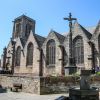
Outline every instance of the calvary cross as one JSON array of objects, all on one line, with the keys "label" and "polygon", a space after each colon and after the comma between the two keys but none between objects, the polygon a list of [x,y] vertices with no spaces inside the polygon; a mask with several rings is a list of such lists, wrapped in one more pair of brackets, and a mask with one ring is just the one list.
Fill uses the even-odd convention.
[{"label": "calvary cross", "polygon": [[78,20],[76,18],[72,18],[72,16],[70,12],[69,14],[69,18],[64,18],[64,20],[69,20],[67,21],[72,22],[74,20]]}]

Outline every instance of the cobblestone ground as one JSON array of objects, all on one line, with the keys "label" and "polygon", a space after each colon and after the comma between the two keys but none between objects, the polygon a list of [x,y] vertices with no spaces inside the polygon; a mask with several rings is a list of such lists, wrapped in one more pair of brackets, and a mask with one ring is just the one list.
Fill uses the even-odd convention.
[{"label": "cobblestone ground", "polygon": [[59,97],[62,96],[68,96],[68,94],[56,94],[42,95],[38,95],[34,94],[24,93],[20,92],[20,93],[13,92],[10,92],[6,93],[0,93],[0,100],[54,100]]},{"label": "cobblestone ground", "polygon": [[54,100],[60,96],[64,95],[62,96],[68,96],[68,94],[57,94],[43,95],[38,95],[34,94],[24,93],[20,92],[20,93],[13,92],[10,92],[6,93],[0,93],[0,100]]}]

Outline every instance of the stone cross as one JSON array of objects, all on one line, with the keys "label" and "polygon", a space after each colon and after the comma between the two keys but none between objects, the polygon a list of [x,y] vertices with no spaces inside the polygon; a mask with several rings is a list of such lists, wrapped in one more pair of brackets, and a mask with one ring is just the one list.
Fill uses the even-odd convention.
[{"label": "stone cross", "polygon": [[64,20],[68,20],[69,22],[69,26],[70,30],[69,35],[69,63],[68,67],[65,68],[69,68],[69,74],[72,74],[76,72],[76,67],[75,60],[73,54],[73,46],[72,33],[72,21],[75,20],[76,20],[76,18],[72,18],[71,12],[70,14],[69,12],[69,17],[68,18],[64,18]]},{"label": "stone cross", "polygon": [[69,17],[68,18],[64,18],[64,20],[68,20],[69,22],[70,33],[69,34],[69,65],[73,65],[74,61],[73,63],[74,60],[73,59],[73,47],[72,34],[72,21],[75,20],[76,20],[76,18],[72,18],[71,12],[70,14],[69,12]]}]

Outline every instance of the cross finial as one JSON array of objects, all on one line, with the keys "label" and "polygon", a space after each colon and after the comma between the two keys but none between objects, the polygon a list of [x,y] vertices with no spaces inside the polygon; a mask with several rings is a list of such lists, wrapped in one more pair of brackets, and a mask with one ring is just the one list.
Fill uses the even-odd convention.
[{"label": "cross finial", "polygon": [[69,17],[68,18],[64,18],[64,20],[67,20],[71,22],[74,20],[78,20],[76,18],[72,18],[72,14],[70,13],[69,12]]}]

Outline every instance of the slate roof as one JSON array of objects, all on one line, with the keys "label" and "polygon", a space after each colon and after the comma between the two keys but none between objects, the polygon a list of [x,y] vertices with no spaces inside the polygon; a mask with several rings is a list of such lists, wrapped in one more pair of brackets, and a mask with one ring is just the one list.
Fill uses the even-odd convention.
[{"label": "slate roof", "polygon": [[93,27],[85,27],[87,31],[88,31],[92,34],[93,34],[96,28],[96,26],[91,26]]},{"label": "slate roof", "polygon": [[100,26],[100,19],[95,29],[94,33],[94,35]]},{"label": "slate roof", "polygon": [[86,30],[83,26],[79,24],[81,29],[82,29],[85,34],[89,40],[90,38],[91,40],[92,34]]},{"label": "slate roof", "polygon": [[40,48],[44,42],[46,38],[43,37],[37,34],[34,34],[34,36],[39,46]]},{"label": "slate roof", "polygon": [[[40,48],[45,40],[45,38],[39,35],[35,34],[33,34],[36,40],[38,45],[39,45]],[[23,38],[20,38],[23,48],[24,47],[27,41],[28,40],[24,40]],[[28,39],[28,38],[27,37],[27,39]]]},{"label": "slate roof", "polygon": [[31,18],[23,14],[23,15],[20,16],[14,19],[14,21],[16,21],[22,18],[25,18],[31,21],[36,21]]}]

